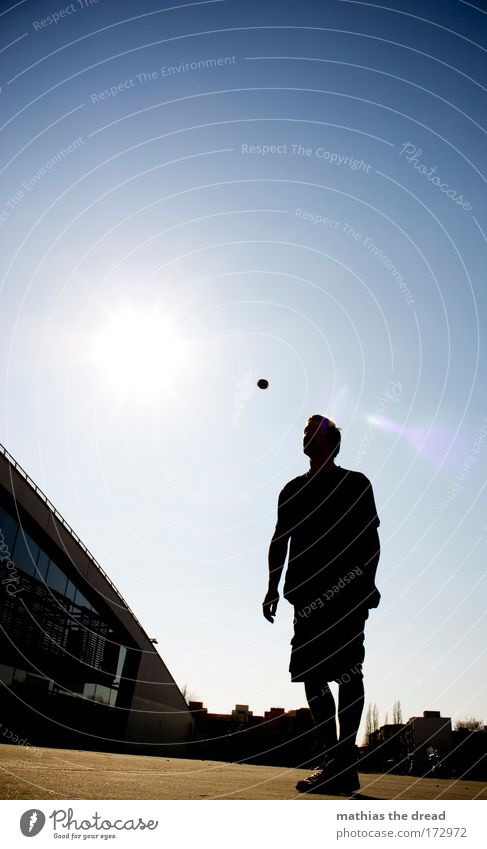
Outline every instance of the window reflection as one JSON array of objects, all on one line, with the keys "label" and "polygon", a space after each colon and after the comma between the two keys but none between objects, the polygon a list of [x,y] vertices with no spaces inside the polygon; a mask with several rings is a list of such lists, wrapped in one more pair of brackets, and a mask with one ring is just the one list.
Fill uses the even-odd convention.
[{"label": "window reflection", "polygon": [[13,680],[14,682],[23,684],[26,681],[27,673],[25,670],[19,669],[15,669]]},{"label": "window reflection", "polygon": [[68,578],[65,593],[66,597],[74,601],[76,593],[76,587]]},{"label": "window reflection", "polygon": [[109,706],[115,706],[118,693],[117,690],[104,685],[87,682],[84,686],[83,694],[84,698]]},{"label": "window reflection", "polygon": [[10,554],[12,553],[18,529],[18,522],[6,512],[4,508],[0,507],[0,532],[3,534],[4,542],[8,549]]},{"label": "window reflection", "polygon": [[37,562],[36,567],[35,577],[44,581],[45,581],[47,574],[49,563],[49,556],[41,549],[39,555]]},{"label": "window reflection", "polygon": [[64,595],[65,593],[67,582],[67,578],[65,574],[53,560],[50,560],[46,581],[48,586],[52,589]]},{"label": "window reflection", "polygon": [[30,536],[21,529],[17,536],[12,555],[12,559],[17,569],[19,569],[30,575],[34,575],[36,561],[39,551],[39,546],[32,540]]},{"label": "window reflection", "polygon": [[80,608],[85,608],[89,610],[93,609],[91,604],[86,598],[80,591],[79,589],[76,589],[75,597],[73,602]]},{"label": "window reflection", "polygon": [[93,699],[94,701],[95,695],[96,683],[85,683],[84,687],[83,696],[88,699]]},{"label": "window reflection", "polygon": [[[22,651],[41,652],[46,660],[42,667],[42,672],[54,668],[51,663],[59,656],[59,674],[63,684],[48,675],[31,672],[0,663],[0,682],[13,689],[19,688],[25,701],[39,693],[40,698],[56,699],[68,695],[82,697],[107,706],[115,706],[118,698],[118,687],[121,682],[128,648],[120,644],[115,631],[62,569],[30,536],[4,508],[0,506],[0,530],[9,555],[16,567],[31,578],[24,577],[22,587],[24,604],[20,605],[8,597],[0,608],[0,628],[15,637],[16,644]],[[109,685],[83,681],[90,669],[96,678],[97,671],[105,673],[104,679]],[[7,568],[5,558],[0,564],[0,585]],[[80,661],[84,670],[75,673],[72,666]]]},{"label": "window reflection", "polygon": [[11,666],[3,664],[0,664],[0,679],[7,687],[12,683],[14,671],[14,668]]}]

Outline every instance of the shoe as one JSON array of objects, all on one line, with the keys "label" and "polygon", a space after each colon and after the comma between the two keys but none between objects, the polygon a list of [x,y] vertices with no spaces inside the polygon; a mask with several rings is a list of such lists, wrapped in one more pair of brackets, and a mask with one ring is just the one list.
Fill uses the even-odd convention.
[{"label": "shoe", "polygon": [[317,793],[325,795],[342,795],[349,796],[360,789],[360,783],[357,771],[355,766],[349,766],[341,770],[336,762],[328,762],[325,766],[306,778],[298,781],[295,788],[300,792],[309,793]]},{"label": "shoe", "polygon": [[295,788],[300,792],[305,793],[318,793],[331,795],[335,795],[331,786],[336,781],[336,777],[330,777],[324,769],[318,769],[311,775],[298,781]]}]

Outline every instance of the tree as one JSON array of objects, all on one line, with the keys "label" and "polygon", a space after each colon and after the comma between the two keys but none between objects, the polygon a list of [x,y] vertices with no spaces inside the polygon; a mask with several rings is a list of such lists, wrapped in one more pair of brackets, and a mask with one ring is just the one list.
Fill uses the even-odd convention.
[{"label": "tree", "polygon": [[194,692],[189,691],[189,688],[187,684],[183,684],[180,688],[181,695],[182,695],[186,703],[189,704],[190,701],[194,701],[196,700],[196,696]]},{"label": "tree", "polygon": [[399,700],[394,702],[393,711],[393,724],[402,724],[403,722],[402,714],[401,705]]},{"label": "tree", "polygon": [[384,725],[388,725],[389,724],[388,719],[388,712],[387,710],[385,714]]},{"label": "tree", "polygon": [[471,732],[484,731],[484,725],[482,720],[478,720],[473,717],[458,720],[455,725],[455,730],[465,729]]},{"label": "tree", "polygon": [[370,703],[369,703],[366,714],[365,723],[364,745],[366,746],[369,745],[369,737],[371,734],[373,729],[372,726],[372,707]]},{"label": "tree", "polygon": [[376,704],[374,702],[374,705],[372,711],[372,730],[376,732],[379,728],[379,714],[378,709]]}]

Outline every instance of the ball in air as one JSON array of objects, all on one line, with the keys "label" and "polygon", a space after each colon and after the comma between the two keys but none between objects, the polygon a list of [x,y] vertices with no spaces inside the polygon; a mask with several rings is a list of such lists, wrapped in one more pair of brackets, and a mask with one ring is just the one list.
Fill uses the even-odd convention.
[{"label": "ball in air", "polygon": [[269,384],[269,382],[267,379],[263,378],[262,378],[257,381],[257,386],[261,389],[267,389]]}]

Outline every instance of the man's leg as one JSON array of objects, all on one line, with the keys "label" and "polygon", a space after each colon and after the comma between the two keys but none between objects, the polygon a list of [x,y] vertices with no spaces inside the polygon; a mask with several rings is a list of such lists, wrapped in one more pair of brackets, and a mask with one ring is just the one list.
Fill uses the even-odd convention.
[{"label": "man's leg", "polygon": [[305,681],[305,692],[315,725],[321,738],[325,754],[333,752],[337,744],[336,711],[335,700],[327,682],[315,676],[308,676]]},{"label": "man's leg", "polygon": [[[322,767],[312,775],[298,781],[295,788],[301,792],[318,792],[325,793],[330,790],[330,784],[336,780],[333,768],[333,759],[337,744],[336,709],[334,697],[327,682],[315,674],[306,676],[304,683],[306,695],[313,719],[323,745],[324,755]],[[337,789],[333,787],[330,793]]]},{"label": "man's leg", "polygon": [[340,733],[337,753],[346,763],[355,762],[355,745],[364,705],[364,696],[363,677],[360,664],[349,673],[344,674],[339,680],[338,716]]},{"label": "man's leg", "polygon": [[324,755],[322,767],[317,773],[297,782],[296,787],[300,792],[312,792],[350,795],[360,788],[360,784],[355,765],[355,741],[362,712],[364,697],[362,677],[359,673],[353,680],[351,676],[344,676],[344,681],[339,681],[339,708],[340,738],[337,742],[337,734],[335,714],[335,702],[328,683],[317,677],[307,677],[305,681],[305,690],[312,716],[323,743]]}]

